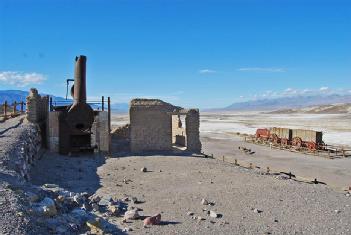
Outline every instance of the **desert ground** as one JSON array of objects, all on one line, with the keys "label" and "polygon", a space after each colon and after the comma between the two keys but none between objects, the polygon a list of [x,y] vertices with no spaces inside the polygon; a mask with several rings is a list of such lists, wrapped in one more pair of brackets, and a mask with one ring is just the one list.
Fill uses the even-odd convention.
[{"label": "desert ground", "polygon": [[[113,157],[106,159],[102,156],[89,156],[71,157],[46,154],[32,170],[32,183],[39,185],[50,183],[59,185],[67,190],[77,193],[86,192],[95,194],[106,200],[110,198],[122,200],[127,197],[136,197],[139,203],[126,202],[131,206],[139,208],[141,216],[147,216],[161,213],[162,224],[144,228],[142,219],[128,221],[123,224],[123,216],[103,217],[113,228],[110,234],[123,234],[122,230],[128,228],[128,234],[349,234],[351,221],[351,198],[349,194],[337,192],[325,185],[319,184],[309,184],[287,179],[282,175],[267,175],[257,170],[251,170],[239,167],[214,159],[195,157],[185,155],[177,156],[156,155]],[[218,218],[214,218],[208,215],[208,210],[217,213]],[[212,205],[202,205],[202,199],[206,199]],[[140,171],[144,167],[148,168],[146,172]]]},{"label": "desert ground", "polygon": [[[74,193],[87,193],[100,196],[104,201],[117,200],[125,202],[128,208],[137,207],[142,219],[123,221],[123,211],[117,216],[108,216],[96,210],[96,215],[104,219],[109,226],[109,233],[114,234],[282,234],[350,234],[351,216],[351,193],[342,190],[351,184],[351,158],[328,159],[283,151],[246,143],[235,132],[245,133],[244,128],[256,128],[255,120],[249,116],[236,118],[214,114],[203,114],[200,127],[203,150],[206,154],[213,154],[216,158],[207,158],[186,153],[176,154],[146,154],[142,156],[115,153],[107,156],[102,155],[62,156],[46,152],[31,170],[31,182],[36,185],[54,184]],[[143,228],[143,217],[161,213],[162,224]],[[128,123],[128,115],[113,115],[112,121],[113,127]],[[237,148],[241,146],[251,148],[254,154],[247,155]],[[343,121],[336,121],[323,126],[338,131],[337,125]],[[289,179],[286,174],[278,172],[291,172],[300,179]],[[290,125],[301,124],[302,120],[288,119]],[[313,118],[314,122],[307,121],[312,126],[318,125],[320,120]],[[310,181],[316,178],[324,183],[315,184]],[[263,127],[268,126],[269,120],[262,119]],[[234,159],[238,160],[240,167],[231,163]],[[342,130],[346,135],[348,127],[346,123]],[[206,199],[210,205],[202,205],[202,199]],[[253,163],[253,170],[247,167],[249,163]],[[267,174],[266,169],[268,165],[272,171]],[[210,211],[216,214],[216,218],[209,215]],[[281,118],[277,125],[284,124]],[[131,198],[137,198],[136,202],[129,200]],[[145,167],[146,173],[140,170]],[[223,155],[226,161],[222,161]]]},{"label": "desert ground", "polygon": [[[254,134],[257,128],[276,127],[282,127],[308,129],[323,131],[323,140],[328,144],[334,144],[351,148],[351,135],[350,114],[264,114],[256,112],[236,112],[234,113],[226,112],[224,113],[201,113],[200,134],[204,153],[220,158],[224,156],[232,163],[236,158],[240,164],[247,165],[251,163],[262,168],[270,167],[272,170],[279,171],[290,172],[301,177],[312,180],[316,179],[326,183],[337,190],[341,190],[351,185],[351,158],[330,159],[297,153],[293,153],[286,151],[271,149],[269,147],[261,146],[244,142],[242,137],[239,137],[236,133]],[[118,126],[128,123],[128,114],[119,114],[112,117],[112,126]],[[255,154],[246,154],[237,147],[245,147],[252,150]]]}]

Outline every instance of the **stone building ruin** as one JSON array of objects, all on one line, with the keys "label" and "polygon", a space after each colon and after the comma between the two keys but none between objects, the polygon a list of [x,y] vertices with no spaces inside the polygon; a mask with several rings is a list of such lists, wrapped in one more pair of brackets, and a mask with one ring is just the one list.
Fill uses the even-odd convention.
[{"label": "stone building ruin", "polygon": [[[186,109],[170,104],[158,99],[133,99],[130,103],[129,115],[130,119],[130,150],[135,153],[147,151],[171,151],[176,147],[180,147],[180,149],[195,153],[201,153],[201,144],[199,134],[199,109]],[[185,117],[185,123],[182,122],[181,117]]]}]

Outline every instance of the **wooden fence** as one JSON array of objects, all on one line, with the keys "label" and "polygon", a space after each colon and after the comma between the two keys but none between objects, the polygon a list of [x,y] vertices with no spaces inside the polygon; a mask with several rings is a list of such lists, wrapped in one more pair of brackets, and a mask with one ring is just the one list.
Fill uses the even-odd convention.
[{"label": "wooden fence", "polygon": [[[328,184],[327,183],[320,181],[316,178],[308,178],[300,176],[294,174],[290,171],[286,172],[282,170],[274,169],[268,166],[264,167],[259,166],[254,164],[250,162],[249,163],[243,162],[239,163],[238,159],[237,159],[233,156],[217,156],[213,154],[202,153],[202,155],[206,158],[210,158],[225,162],[237,167],[244,168],[249,170],[253,170],[255,169],[260,171],[261,173],[260,174],[275,176],[284,176],[292,180],[303,183],[314,184],[321,184],[326,185]],[[342,188],[332,185],[328,185],[330,187],[339,192],[350,191],[351,193],[351,186],[344,187]]]},{"label": "wooden fence", "polygon": [[16,101],[11,104],[9,104],[6,100],[4,103],[0,105],[0,121],[2,122],[10,118],[16,117],[24,113],[24,107],[26,104],[26,103],[22,101],[20,102],[16,102]]}]

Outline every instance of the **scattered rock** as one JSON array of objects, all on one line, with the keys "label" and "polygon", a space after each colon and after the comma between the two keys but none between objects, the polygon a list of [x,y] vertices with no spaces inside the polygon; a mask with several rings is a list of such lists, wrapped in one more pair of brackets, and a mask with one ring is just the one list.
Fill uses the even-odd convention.
[{"label": "scattered rock", "polygon": [[46,188],[58,188],[59,186],[55,184],[44,184],[43,186]]},{"label": "scattered rock", "polygon": [[146,167],[142,167],[141,170],[141,172],[147,172],[147,168]]},{"label": "scattered rock", "polygon": [[68,224],[70,229],[70,230],[76,233],[79,231],[79,225],[78,225],[74,223],[70,223]]},{"label": "scattered rock", "polygon": [[217,213],[213,211],[209,211],[210,213],[209,212],[210,217],[215,218],[219,217],[218,216],[218,214]]},{"label": "scattered rock", "polygon": [[32,208],[34,212],[41,216],[45,216],[49,217],[54,216],[57,214],[57,210],[55,204],[55,203],[51,198],[47,197],[45,197],[41,202],[37,203],[33,203],[33,207]]},{"label": "scattered rock", "polygon": [[256,208],[255,208],[252,210],[256,213],[262,213],[263,211]]},{"label": "scattered rock", "polygon": [[96,195],[93,195],[89,197],[89,199],[92,203],[96,203],[100,202],[101,198],[100,197]]},{"label": "scattered rock", "polygon": [[56,197],[56,202],[59,203],[63,203],[65,198],[63,197],[65,196],[59,195]]},{"label": "scattered rock", "polygon": [[140,218],[140,216],[137,209],[132,209],[134,210],[129,210],[125,212],[124,219],[135,220]]},{"label": "scattered rock", "polygon": [[26,192],[25,194],[30,202],[33,203],[38,201],[39,200],[39,196],[37,194],[30,192]]},{"label": "scattered rock", "polygon": [[199,221],[205,220],[206,219],[200,216],[198,216],[197,219]]},{"label": "scattered rock", "polygon": [[108,207],[108,211],[113,215],[115,216],[118,215],[119,211],[119,210],[118,206],[114,205],[109,205]]},{"label": "scattered rock", "polygon": [[201,204],[204,205],[208,205],[209,203],[207,200],[203,198],[201,201]]},{"label": "scattered rock", "polygon": [[156,215],[149,217],[148,216],[145,220],[144,218],[144,226],[151,225],[156,225],[160,224],[161,220],[161,214],[156,214]]},{"label": "scattered rock", "polygon": [[188,216],[193,216],[195,214],[193,212],[189,211],[187,213]]},{"label": "scattered rock", "polygon": [[93,210],[95,211],[99,211],[99,205],[96,203],[92,203],[94,204],[91,204]]},{"label": "scattered rock", "polygon": [[78,221],[82,224],[83,223],[87,221],[88,219],[88,215],[85,210],[84,210],[80,208],[75,208],[77,209],[72,210],[70,214]]},{"label": "scattered rock", "polygon": [[108,206],[110,203],[110,199],[102,198],[98,203],[99,206]]},{"label": "scattered rock", "polygon": [[98,217],[97,219],[90,220],[86,222],[86,224],[90,229],[93,234],[103,234],[102,225],[101,226],[101,221]]},{"label": "scattered rock", "polygon": [[338,214],[342,211],[339,210],[335,210],[334,212]]},{"label": "scattered rock", "polygon": [[133,229],[129,227],[126,227],[121,231],[126,232],[133,231]]},{"label": "scattered rock", "polygon": [[130,198],[133,203],[138,203],[138,201],[137,197],[132,197]]}]

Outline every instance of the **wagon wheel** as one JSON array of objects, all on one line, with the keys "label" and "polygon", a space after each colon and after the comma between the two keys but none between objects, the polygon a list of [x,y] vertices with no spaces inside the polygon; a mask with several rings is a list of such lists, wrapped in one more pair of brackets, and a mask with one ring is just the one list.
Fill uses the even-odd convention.
[{"label": "wagon wheel", "polygon": [[281,139],[281,144],[285,146],[288,145],[288,139],[284,138]]},{"label": "wagon wheel", "polygon": [[277,144],[279,141],[279,137],[275,134],[271,134],[270,137],[270,139],[272,142]]},{"label": "wagon wheel", "polygon": [[292,145],[300,148],[302,145],[302,139],[299,137],[294,137],[292,141]]},{"label": "wagon wheel", "polygon": [[317,144],[314,142],[308,142],[307,145],[308,149],[312,151],[318,150],[317,149]]}]

